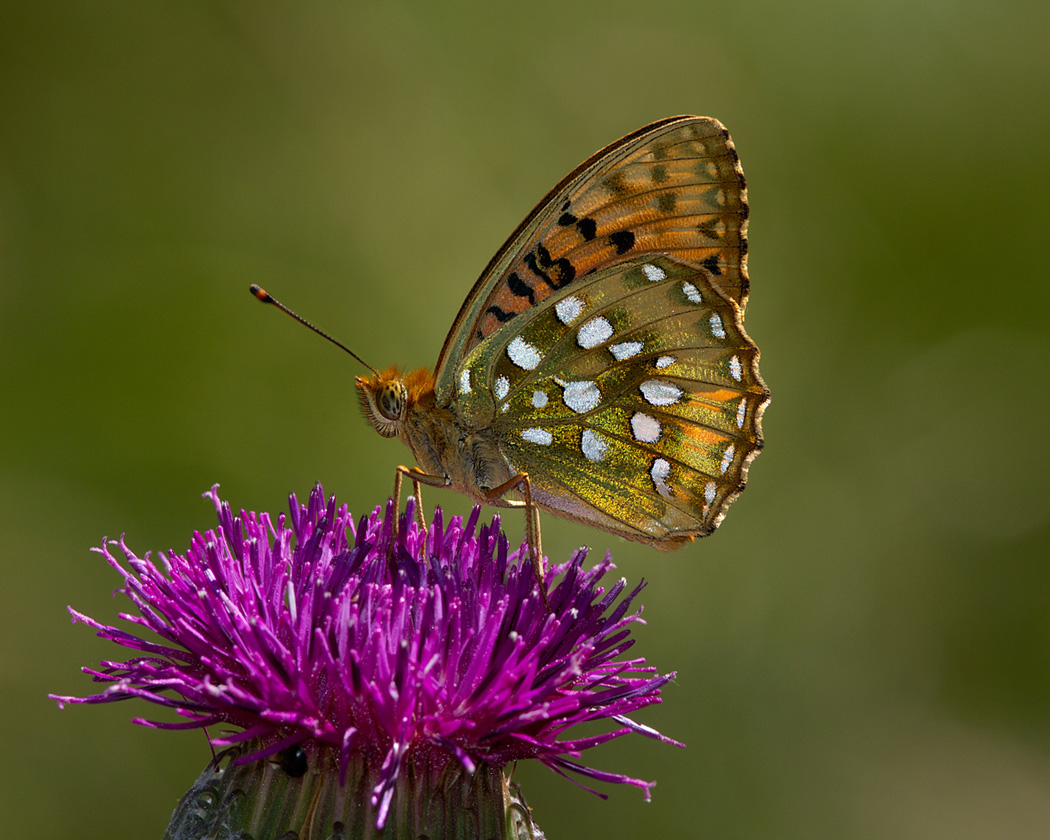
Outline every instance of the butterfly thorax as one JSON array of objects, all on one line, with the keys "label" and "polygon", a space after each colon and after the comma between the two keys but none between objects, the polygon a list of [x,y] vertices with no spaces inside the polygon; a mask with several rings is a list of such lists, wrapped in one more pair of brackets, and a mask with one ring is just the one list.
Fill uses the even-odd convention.
[{"label": "butterfly thorax", "polygon": [[491,431],[465,422],[448,407],[438,405],[434,388],[434,376],[424,368],[402,375],[394,368],[369,377],[359,377],[356,381],[364,414],[373,427],[384,437],[399,437],[412,452],[421,470],[429,475],[443,478],[448,485],[470,496],[476,501],[499,505],[500,501],[487,498],[488,491],[506,482],[514,475],[506,460],[500,453]]}]

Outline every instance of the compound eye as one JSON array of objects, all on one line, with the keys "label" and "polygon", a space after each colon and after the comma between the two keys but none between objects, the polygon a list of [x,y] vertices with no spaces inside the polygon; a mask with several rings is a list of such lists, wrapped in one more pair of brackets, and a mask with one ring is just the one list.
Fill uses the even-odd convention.
[{"label": "compound eye", "polygon": [[403,384],[399,382],[391,382],[384,385],[378,395],[377,406],[384,417],[390,420],[399,420],[402,416],[406,400],[406,392]]}]

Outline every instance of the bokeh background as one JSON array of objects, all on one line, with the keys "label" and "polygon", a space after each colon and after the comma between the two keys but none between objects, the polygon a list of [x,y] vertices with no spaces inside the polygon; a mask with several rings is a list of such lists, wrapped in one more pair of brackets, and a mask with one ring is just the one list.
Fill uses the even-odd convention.
[{"label": "bokeh background", "polygon": [[[357,412],[353,361],[247,295],[257,281],[378,365],[431,366],[461,301],[492,253],[549,186],[596,149],[647,122],[681,112],[716,116],[731,129],[747,173],[752,207],[748,325],[774,396],[748,489],[715,536],[669,556],[547,517],[544,547],[561,558],[582,542],[612,552],[624,576],[649,580],[638,652],[679,678],[640,719],[689,744],[684,751],[635,738],[598,751],[595,764],[659,781],[650,805],[633,789],[612,788],[605,803],[537,766],[517,769],[538,821],[550,837],[857,838],[1044,838],[1050,833],[1050,280],[1047,256],[1050,226],[1050,4],[1006,0],[916,0],[591,3],[102,2],[0,4],[0,593],[0,743],[4,834],[26,838],[160,837],[173,806],[210,757],[200,733],[156,733],[128,723],[151,709],[133,704],[59,711],[44,695],[90,691],[78,668],[116,653],[66,616],[66,604],[111,621],[118,578],[88,548],[123,532],[134,549],[185,549],[192,531],[215,522],[200,494],[216,481],[235,507],[276,511],[318,480],[361,513],[385,499],[404,449],[376,437]],[[466,513],[465,499],[431,490],[424,500]]]}]

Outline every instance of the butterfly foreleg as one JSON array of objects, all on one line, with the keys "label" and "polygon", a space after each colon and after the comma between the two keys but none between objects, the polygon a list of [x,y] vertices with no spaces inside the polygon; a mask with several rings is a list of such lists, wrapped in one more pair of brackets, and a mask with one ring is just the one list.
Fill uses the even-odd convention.
[{"label": "butterfly foreleg", "polygon": [[403,478],[407,476],[413,482],[413,496],[415,500],[416,516],[420,528],[425,536],[427,531],[421,496],[421,485],[425,484],[429,486],[447,486],[449,482],[444,476],[436,476],[425,473],[417,467],[409,467],[400,464],[396,469],[393,498],[395,517],[393,528],[393,538],[392,545],[396,545],[398,536],[398,530],[397,526],[400,509],[401,488]]},{"label": "butterfly foreleg", "polygon": [[[522,472],[517,474],[498,486],[488,491],[486,495],[489,502],[503,501],[508,507],[521,507],[525,508],[526,524],[526,542],[531,555],[530,560],[545,604],[549,610],[550,605],[546,588],[544,563],[542,549],[542,541],[538,508],[533,501],[531,491],[531,482],[527,473]],[[501,498],[511,490],[521,490],[525,500],[510,500]]]}]

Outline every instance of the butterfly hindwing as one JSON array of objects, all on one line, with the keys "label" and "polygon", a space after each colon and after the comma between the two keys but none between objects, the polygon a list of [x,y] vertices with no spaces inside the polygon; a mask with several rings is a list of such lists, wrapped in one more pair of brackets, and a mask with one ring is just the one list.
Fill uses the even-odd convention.
[{"label": "butterfly hindwing", "polygon": [[575,169],[541,201],[494,257],[468,296],[445,342],[436,368],[436,391],[439,404],[450,399],[458,363],[491,334],[596,271],[648,254],[662,254],[704,268],[713,287],[743,308],[747,296],[746,253],[747,204],[744,177],[728,131],[716,120],[698,117],[676,117],[651,124],[605,148]]},{"label": "butterfly hindwing", "polygon": [[758,351],[743,331],[739,307],[714,286],[710,272],[668,257],[631,257],[589,274],[493,332],[461,362],[453,410],[470,416],[469,402],[483,395],[487,409],[476,417],[479,426],[490,429],[513,469],[530,473],[534,498],[546,507],[614,532],[669,548],[681,540],[711,532],[743,485],[748,465],[761,447],[760,416],[769,395],[757,372]]}]

